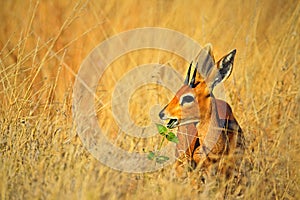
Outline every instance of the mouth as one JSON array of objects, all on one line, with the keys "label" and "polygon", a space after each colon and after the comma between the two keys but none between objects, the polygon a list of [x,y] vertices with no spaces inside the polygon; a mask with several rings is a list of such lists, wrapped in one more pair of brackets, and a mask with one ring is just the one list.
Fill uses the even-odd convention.
[{"label": "mouth", "polygon": [[194,120],[183,121],[179,122],[180,121],[176,118],[169,118],[169,122],[167,123],[166,127],[170,129],[176,128],[176,127],[190,124],[195,123],[199,123],[199,120],[196,119]]},{"label": "mouth", "polygon": [[166,128],[172,129],[178,126],[179,122],[178,119],[174,118],[170,118],[172,119],[169,119],[169,121],[166,126],[168,127]]}]

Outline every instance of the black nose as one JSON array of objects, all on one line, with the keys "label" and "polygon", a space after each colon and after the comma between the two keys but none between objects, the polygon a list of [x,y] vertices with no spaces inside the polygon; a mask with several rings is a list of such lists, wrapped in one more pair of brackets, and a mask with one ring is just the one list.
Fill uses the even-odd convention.
[{"label": "black nose", "polygon": [[162,110],[159,114],[160,119],[163,119],[165,115],[163,111],[165,110]]}]

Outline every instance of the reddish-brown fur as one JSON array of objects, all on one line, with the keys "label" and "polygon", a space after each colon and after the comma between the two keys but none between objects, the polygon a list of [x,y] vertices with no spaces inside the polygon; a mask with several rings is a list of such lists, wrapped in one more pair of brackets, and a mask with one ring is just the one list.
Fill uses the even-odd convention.
[{"label": "reddish-brown fur", "polygon": [[[179,89],[175,96],[165,108],[161,111],[160,116],[163,119],[170,119],[170,123],[171,128],[178,127],[178,133],[179,143],[177,146],[177,151],[178,159],[175,165],[176,172],[178,177],[184,177],[187,172],[196,168],[203,172],[202,176],[205,182],[217,174],[224,174],[226,178],[230,177],[234,168],[241,163],[241,156],[244,150],[244,137],[240,127],[232,112],[231,108],[227,102],[215,98],[212,92],[215,85],[222,81],[226,80],[230,74],[232,69],[235,50],[231,52],[215,63],[211,52],[211,48],[209,46],[200,53],[203,58],[210,62],[203,62],[203,70],[196,68],[195,75],[191,80],[192,83],[186,84]],[[175,125],[171,123],[172,118],[176,122]],[[187,76],[187,81],[189,81],[189,75],[190,69]],[[184,102],[183,98],[190,98]],[[222,159],[226,159],[222,163],[221,162]]]}]

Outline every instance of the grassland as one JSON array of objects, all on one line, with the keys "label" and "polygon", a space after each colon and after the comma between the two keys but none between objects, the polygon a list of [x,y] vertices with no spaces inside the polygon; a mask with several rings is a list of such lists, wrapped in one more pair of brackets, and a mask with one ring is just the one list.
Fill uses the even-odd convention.
[{"label": "grassland", "polygon": [[[198,199],[188,184],[178,184],[171,181],[168,168],[153,173],[133,174],[116,171],[102,164],[86,150],[77,135],[72,117],[72,93],[74,81],[82,61],[97,44],[114,35],[124,31],[142,27],[161,27],[175,30],[184,33],[201,44],[212,43],[215,51],[215,57],[219,58],[234,48],[238,49],[233,72],[225,84],[227,98],[232,106],[236,117],[244,131],[248,146],[255,150],[246,152],[245,158],[253,161],[253,169],[250,174],[251,184],[245,191],[245,199],[300,199],[300,132],[300,46],[300,1],[283,1],[202,1],[90,1],[86,2],[62,1],[0,1],[1,32],[0,37],[0,194],[1,199],[158,199]],[[97,93],[100,99],[106,102],[110,102],[114,86],[124,73],[139,65],[153,62],[166,63],[184,74],[187,62],[165,51],[145,50],[131,53],[115,61],[100,81]],[[144,88],[138,88],[132,99],[136,103],[129,107],[132,120],[141,125],[149,123],[149,116],[145,115],[145,110],[151,108],[152,103],[166,104],[172,96],[170,92],[152,84]],[[110,133],[109,139],[119,138],[119,146],[129,151],[140,150],[145,147],[151,149],[158,139],[143,140],[135,150],[136,140],[118,131],[118,127],[109,114],[111,106],[107,105],[103,110],[100,106],[98,115],[105,116],[105,124],[99,117],[99,125]]]}]

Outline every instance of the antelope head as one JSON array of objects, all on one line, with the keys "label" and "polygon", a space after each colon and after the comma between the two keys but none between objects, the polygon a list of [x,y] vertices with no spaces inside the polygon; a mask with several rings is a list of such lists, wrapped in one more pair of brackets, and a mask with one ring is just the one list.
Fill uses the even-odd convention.
[{"label": "antelope head", "polygon": [[184,85],[178,90],[176,94],[170,102],[163,108],[159,114],[160,119],[164,120],[168,120],[167,127],[172,129],[176,127],[192,123],[196,124],[202,122],[206,120],[210,120],[212,99],[214,98],[213,93],[212,94],[214,88],[218,83],[222,82],[227,79],[230,75],[232,71],[234,59],[237,50],[233,50],[215,63],[214,58],[212,54],[211,46],[209,45],[200,51],[197,64],[192,73],[192,69],[193,65],[191,63],[188,69],[184,83]]}]

